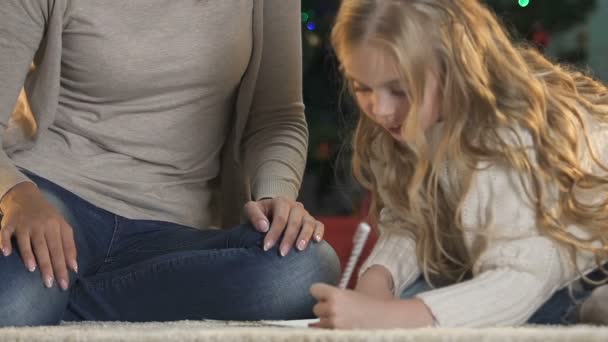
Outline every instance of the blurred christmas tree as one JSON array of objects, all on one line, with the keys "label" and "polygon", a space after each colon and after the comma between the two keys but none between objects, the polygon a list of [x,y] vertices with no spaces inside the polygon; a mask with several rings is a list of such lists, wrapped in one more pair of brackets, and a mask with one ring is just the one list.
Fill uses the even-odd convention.
[{"label": "blurred christmas tree", "polygon": [[499,15],[515,35],[523,38],[530,36],[536,26],[540,23],[549,32],[553,34],[567,30],[583,22],[587,17],[596,7],[596,0],[486,0],[485,2]]},{"label": "blurred christmas tree", "polygon": [[549,44],[553,35],[569,30],[583,23],[596,7],[596,0],[487,0],[485,1],[503,21],[511,33],[516,38],[529,40],[542,50]]}]

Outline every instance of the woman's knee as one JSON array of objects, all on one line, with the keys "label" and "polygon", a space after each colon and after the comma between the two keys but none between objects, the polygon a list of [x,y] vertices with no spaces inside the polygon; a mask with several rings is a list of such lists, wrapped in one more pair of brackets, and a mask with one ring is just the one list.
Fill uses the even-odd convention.
[{"label": "woman's knee", "polygon": [[56,285],[51,288],[44,287],[39,271],[30,272],[25,269],[19,254],[16,252],[7,257],[0,256],[0,273],[2,277],[0,284],[0,326],[23,326],[54,325],[59,323],[68,302],[68,292],[60,290]]},{"label": "woman's knee", "polygon": [[298,277],[302,283],[312,283],[321,282],[334,285],[338,284],[340,273],[340,263],[336,253],[332,247],[325,240],[318,243],[310,243],[305,250],[301,251],[293,249],[285,256],[281,256],[277,245],[267,252],[272,259],[273,269],[281,271]]},{"label": "woman's knee", "polygon": [[285,257],[281,257],[276,250],[277,259],[282,259],[273,264],[274,271],[279,273],[282,277],[274,277],[273,284],[269,286],[274,288],[274,292],[283,296],[288,296],[294,308],[300,308],[300,315],[303,317],[311,314],[314,301],[309,291],[311,285],[315,283],[324,283],[332,285],[338,285],[340,274],[340,262],[333,248],[327,242],[323,241],[319,243],[312,243],[304,251],[292,251]]},{"label": "woman's knee", "polygon": [[[340,264],[339,259],[335,251],[325,240],[318,243],[311,241],[305,250],[299,251],[293,248],[286,257],[281,257],[278,249],[280,245],[280,240],[268,251],[265,254],[275,257],[278,262],[277,267],[287,268],[293,270],[306,269],[310,271],[308,274],[317,281],[335,284],[337,284],[340,271]],[[232,242],[229,247],[236,248],[240,247],[245,248],[262,249],[265,234],[257,231],[252,225],[245,224],[231,229],[231,238]],[[291,266],[299,267],[296,269]]]},{"label": "woman's knee", "polygon": [[339,259],[335,251],[327,241],[322,241],[318,243],[311,243],[306,250],[300,252],[300,257],[304,259],[303,261],[308,263],[312,272],[314,282],[321,282],[334,285],[338,284],[341,271]]},{"label": "woman's knee", "polygon": [[310,285],[321,282],[336,285],[340,274],[340,266],[338,258],[330,245],[325,242],[312,243],[303,251],[292,250],[287,256],[281,256],[276,245],[266,252],[258,247],[249,249],[252,267],[242,270],[240,276],[247,280],[250,296],[241,297],[246,303],[241,304],[244,308],[239,313],[239,319],[295,319],[310,318],[314,316],[312,311],[315,301],[310,292]]}]

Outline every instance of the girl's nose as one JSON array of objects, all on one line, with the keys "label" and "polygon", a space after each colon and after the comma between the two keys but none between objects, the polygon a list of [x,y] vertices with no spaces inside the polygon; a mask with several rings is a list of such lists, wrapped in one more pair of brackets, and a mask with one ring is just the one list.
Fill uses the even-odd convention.
[{"label": "girl's nose", "polygon": [[392,122],[392,119],[395,115],[396,110],[396,106],[395,101],[392,100],[389,95],[381,93],[374,94],[374,95],[372,112],[377,119],[382,122]]}]

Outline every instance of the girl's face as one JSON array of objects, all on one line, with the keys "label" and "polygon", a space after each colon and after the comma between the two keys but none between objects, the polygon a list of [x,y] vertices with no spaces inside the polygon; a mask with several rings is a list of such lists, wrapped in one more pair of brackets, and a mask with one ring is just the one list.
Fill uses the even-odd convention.
[{"label": "girl's face", "polygon": [[[402,133],[402,127],[405,123],[410,106],[404,83],[399,77],[399,67],[395,59],[384,50],[375,46],[361,45],[342,58],[342,64],[346,75],[350,82],[358,104],[362,111],[370,118],[385,129],[399,142],[407,142]],[[425,132],[439,120],[440,101],[438,80],[433,73],[428,72],[424,93],[420,116],[421,129]]]}]

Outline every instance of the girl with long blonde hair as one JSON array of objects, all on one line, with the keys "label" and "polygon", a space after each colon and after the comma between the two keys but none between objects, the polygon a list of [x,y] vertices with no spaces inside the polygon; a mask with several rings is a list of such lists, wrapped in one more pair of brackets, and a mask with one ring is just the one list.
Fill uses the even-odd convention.
[{"label": "girl with long blonde hair", "polygon": [[532,48],[515,46],[493,13],[477,0],[343,0],[332,34],[333,45],[350,88],[362,113],[354,137],[353,171],[358,179],[373,195],[372,213],[376,216],[381,235],[371,255],[363,265],[356,290],[342,290],[318,283],[310,289],[318,302],[314,310],[320,321],[315,326],[338,328],[375,328],[437,326],[486,326],[575,322],[577,305],[605,277],[608,252],[608,150],[608,88],[582,73],[552,63]]}]

